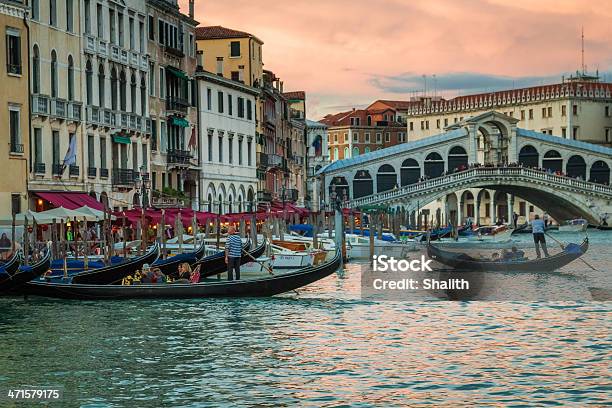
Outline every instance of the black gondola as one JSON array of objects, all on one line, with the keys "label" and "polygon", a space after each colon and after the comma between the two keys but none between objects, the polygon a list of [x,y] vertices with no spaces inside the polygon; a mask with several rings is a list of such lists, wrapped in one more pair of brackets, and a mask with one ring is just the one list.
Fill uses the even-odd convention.
[{"label": "black gondola", "polygon": [[15,273],[7,278],[0,281],[0,294],[6,294],[8,292],[19,288],[28,282],[42,275],[49,269],[50,263],[50,251],[47,250],[45,254],[40,261],[33,265],[24,265],[20,266]]},{"label": "black gondola", "polygon": [[16,272],[19,267],[19,265],[22,260],[22,254],[21,250],[17,250],[10,259],[0,264],[0,279],[1,281],[3,274],[12,275]]},{"label": "black gondola", "polygon": [[483,259],[476,259],[464,253],[458,253],[443,250],[429,243],[427,250],[429,257],[436,261],[448,266],[467,271],[514,271],[537,272],[547,272],[556,270],[568,264],[577,259],[587,252],[589,243],[586,237],[581,245],[573,244],[568,244],[563,251],[557,254],[547,257],[535,259],[497,260]]},{"label": "black gondola", "polygon": [[139,257],[134,258],[121,263],[112,265],[105,267],[84,272],[72,276],[71,282],[75,284],[90,284],[103,285],[121,282],[122,279],[138,270],[140,270],[144,264],[151,264],[155,262],[159,255],[159,244],[155,243],[151,249],[145,254]]},{"label": "black gondola", "polygon": [[186,263],[193,264],[198,261],[202,258],[205,252],[205,244],[203,241],[199,248],[194,251],[176,255],[168,258],[164,260],[160,259],[157,260],[150,266],[158,268],[166,275],[171,274],[175,274],[177,271],[178,265],[182,263]]},{"label": "black gondola", "polygon": [[64,284],[41,282],[33,282],[27,285],[28,294],[65,299],[106,300],[148,298],[154,299],[167,298],[196,298],[219,297],[259,297],[270,296],[291,291],[307,285],[333,274],[341,266],[341,253],[337,250],[334,257],[329,261],[316,266],[309,266],[296,271],[279,275],[270,275],[260,278],[231,281],[211,281],[194,284],[141,284],[128,286],[110,285]]}]

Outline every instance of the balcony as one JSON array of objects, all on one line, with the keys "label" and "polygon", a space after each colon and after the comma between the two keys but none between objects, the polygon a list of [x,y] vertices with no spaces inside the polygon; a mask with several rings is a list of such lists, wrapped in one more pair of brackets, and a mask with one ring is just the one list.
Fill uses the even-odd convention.
[{"label": "balcony", "polygon": [[97,174],[97,168],[95,167],[88,167],[87,170],[87,174],[89,178],[96,178]]},{"label": "balcony", "polygon": [[112,184],[116,186],[133,187],[135,179],[134,172],[132,169],[124,169],[115,168],[113,171]]},{"label": "balcony", "polygon": [[140,55],[140,69],[146,72],[150,69],[149,68],[148,57],[145,55]]},{"label": "balcony", "polygon": [[183,114],[187,114],[189,106],[190,106],[189,101],[185,99],[168,97],[166,100],[166,110],[168,111],[175,112]]},{"label": "balcony", "polygon": [[111,51],[110,56],[111,59],[117,62],[121,62],[121,51],[119,47],[115,45],[111,45],[110,48]]},{"label": "balcony", "polygon": [[147,182],[150,181],[150,177],[149,173],[144,173],[144,172],[140,174],[141,178],[141,179],[143,182]]},{"label": "balcony", "polygon": [[69,111],[69,115],[68,116],[70,120],[75,121],[81,121],[82,113],[82,103],[78,102],[71,102],[67,105],[69,106],[68,111]]},{"label": "balcony", "polygon": [[100,118],[100,110],[98,107],[92,106],[87,106],[86,109],[86,121],[90,124],[97,125],[101,123]]},{"label": "balcony", "polygon": [[152,120],[148,118],[146,118],[145,121],[145,133],[150,134],[152,133]]},{"label": "balcony", "polygon": [[98,39],[98,49],[97,47],[98,54],[105,58],[107,57],[108,53],[108,45],[106,41],[102,39]]},{"label": "balcony", "polygon": [[59,176],[61,177],[63,173],[64,167],[62,164],[57,163],[52,165],[52,174],[55,176]]},{"label": "balcony", "polygon": [[69,168],[69,176],[72,177],[78,177],[80,174],[80,170],[79,166],[75,165],[70,165]]},{"label": "balcony", "polygon": [[177,165],[184,165],[188,166],[192,164],[191,163],[192,155],[190,151],[174,149],[169,149],[167,155],[167,163]]},{"label": "balcony", "polygon": [[269,155],[268,156],[268,167],[279,167],[279,168],[283,167],[283,157],[279,155],[275,154],[271,154]]},{"label": "balcony", "polygon": [[140,66],[139,61],[139,57],[138,53],[134,52],[130,52],[130,65],[131,65],[135,68],[139,68]]},{"label": "balcony", "polygon": [[127,51],[122,49],[121,51],[120,49],[120,60],[122,64],[128,65],[129,61],[128,53]]},{"label": "balcony", "polygon": [[287,201],[292,201],[294,202],[298,200],[299,193],[297,189],[286,189],[284,192],[284,199]]},{"label": "balcony", "polygon": [[35,174],[44,175],[46,172],[46,167],[45,163],[40,162],[36,162],[34,165],[34,172]]},{"label": "balcony", "polygon": [[22,144],[15,143],[11,142],[10,145],[10,153],[13,154],[23,154],[24,152],[24,145]]},{"label": "balcony", "polygon": [[138,126],[137,125],[137,119],[136,115],[132,114],[128,115],[128,125],[131,130],[135,130],[139,131],[140,130]]},{"label": "balcony", "polygon": [[114,113],[110,110],[105,109],[104,112],[103,117],[103,121],[105,126],[110,127],[115,126],[116,122],[116,119]]},{"label": "balcony", "polygon": [[272,200],[272,194],[268,191],[258,191],[257,194],[257,200],[259,203],[264,202],[271,202]]},{"label": "balcony", "polygon": [[84,34],[85,40],[85,52],[87,52],[93,54],[96,52],[96,40],[93,35],[88,34]]},{"label": "balcony", "polygon": [[164,52],[169,55],[178,58],[183,58],[185,55],[183,51],[179,49],[169,46],[166,45],[164,48]]},{"label": "balcony", "polygon": [[118,120],[116,120],[116,123],[119,123],[120,127],[124,129],[127,129],[128,127],[128,114],[123,112],[118,112],[116,115],[118,116]]},{"label": "balcony", "polygon": [[106,168],[100,168],[100,178],[102,178],[107,179],[109,175],[109,170]]},{"label": "balcony", "polygon": [[53,116],[62,119],[66,118],[67,110],[67,103],[66,101],[61,99],[53,98],[51,101],[51,116]]},{"label": "balcony", "polygon": [[267,154],[262,152],[258,152],[257,154],[256,161],[258,167],[261,168],[267,169],[268,165],[268,156]]},{"label": "balcony", "polygon": [[45,95],[34,94],[32,97],[32,114],[37,115],[45,116],[49,115],[49,97]]}]

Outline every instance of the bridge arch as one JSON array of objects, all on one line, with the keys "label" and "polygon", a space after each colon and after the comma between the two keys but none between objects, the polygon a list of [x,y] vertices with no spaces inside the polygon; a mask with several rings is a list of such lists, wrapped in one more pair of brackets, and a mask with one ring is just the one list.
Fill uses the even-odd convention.
[{"label": "bridge arch", "polygon": [[448,156],[448,170],[452,172],[456,169],[458,170],[467,167],[468,163],[468,155],[465,149],[461,146],[455,146],[450,149]]},{"label": "bridge arch", "polygon": [[542,168],[555,172],[559,171],[559,172],[563,171],[563,160],[561,154],[557,150],[551,149],[546,152],[543,157],[542,162]]},{"label": "bridge arch", "polygon": [[350,190],[348,182],[344,176],[335,176],[331,181],[329,186],[329,190],[330,198],[334,192],[339,196],[341,201],[347,201],[350,197]]},{"label": "bridge arch", "polygon": [[590,172],[590,177],[589,181],[602,184],[610,184],[610,169],[607,163],[601,160],[598,160],[591,165]]},{"label": "bridge arch", "polygon": [[540,167],[539,160],[539,154],[537,150],[534,146],[530,145],[526,145],[521,148],[519,153],[518,160],[519,163],[526,167]]},{"label": "bridge arch", "polygon": [[367,196],[373,194],[373,180],[368,170],[358,170],[353,180],[353,198],[358,198]]},{"label": "bridge arch", "polygon": [[394,189],[397,185],[397,175],[395,169],[390,164],[384,164],[380,166],[377,172],[377,193],[388,191]]},{"label": "bridge arch", "polygon": [[444,172],[444,161],[442,157],[439,153],[435,152],[430,152],[426,157],[424,163],[424,175],[430,178],[435,178],[441,176]]},{"label": "bridge arch", "polygon": [[565,173],[570,177],[581,178],[582,180],[586,180],[586,163],[582,156],[578,155],[572,155],[568,160],[566,164],[566,169]]},{"label": "bridge arch", "polygon": [[400,182],[401,186],[412,184],[418,182],[421,176],[421,172],[419,164],[416,159],[408,158],[402,162],[400,170]]}]

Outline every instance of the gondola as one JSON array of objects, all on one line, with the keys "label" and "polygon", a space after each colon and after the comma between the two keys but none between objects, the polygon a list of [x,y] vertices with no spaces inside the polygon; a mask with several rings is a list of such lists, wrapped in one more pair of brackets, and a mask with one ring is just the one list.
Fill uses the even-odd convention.
[{"label": "gondola", "polygon": [[25,265],[19,266],[16,272],[4,279],[0,276],[0,294],[6,294],[10,291],[20,288],[21,286],[45,273],[49,269],[50,263],[50,251],[47,250],[45,254],[40,261],[33,265]]},{"label": "gondola", "polygon": [[75,284],[93,284],[102,285],[120,282],[123,278],[133,273],[137,270],[141,269],[144,264],[151,264],[155,262],[159,255],[159,244],[155,243],[151,249],[144,255],[127,260],[121,263],[108,266],[101,268],[79,273],[71,277],[71,282]]},{"label": "gondola", "polygon": [[581,245],[575,244],[568,244],[562,252],[551,256],[537,259],[501,260],[476,259],[466,254],[446,251],[431,244],[428,245],[427,251],[430,258],[445,265],[459,269],[469,271],[514,271],[537,272],[549,272],[560,268],[579,258],[587,252],[589,244],[588,238],[585,238]]},{"label": "gondola", "polygon": [[7,275],[11,276],[16,272],[19,267],[19,265],[22,260],[22,254],[21,250],[17,250],[10,259],[0,264],[0,281],[3,275]]},{"label": "gondola", "polygon": [[178,264],[185,263],[194,264],[202,258],[205,252],[205,242],[202,242],[199,248],[194,251],[176,255],[168,258],[164,260],[160,259],[156,260],[151,266],[152,267],[159,268],[163,274],[167,275],[176,273],[178,268]]},{"label": "gondola", "polygon": [[[192,265],[192,269],[199,265],[200,265],[200,279],[201,279],[223,273],[227,270],[227,266],[225,262],[225,255],[224,251],[220,251],[217,253],[206,257]],[[243,246],[243,254],[241,258],[241,265],[248,262],[252,261],[251,257],[258,258],[264,253],[266,244],[264,240],[259,246],[252,250],[250,250],[251,242],[247,241]]]},{"label": "gondola", "polygon": [[98,300],[136,299],[141,298],[155,299],[168,298],[198,298],[221,297],[266,297],[291,291],[307,285],[333,274],[341,265],[341,251],[336,251],[335,256],[329,261],[316,266],[309,266],[296,271],[279,275],[269,275],[259,278],[230,281],[211,281],[194,284],[142,284],[126,286],[116,285],[99,285],[34,282],[27,285],[28,294],[49,297],[67,299]]}]

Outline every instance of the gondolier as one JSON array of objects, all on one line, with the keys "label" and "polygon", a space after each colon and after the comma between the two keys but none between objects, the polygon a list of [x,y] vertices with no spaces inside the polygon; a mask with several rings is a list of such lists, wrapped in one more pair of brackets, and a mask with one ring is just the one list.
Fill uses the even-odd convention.
[{"label": "gondolier", "polygon": [[535,218],[532,222],[532,231],[535,247],[537,258],[541,258],[540,247],[541,246],[544,253],[545,257],[549,257],[546,244],[545,231],[545,222],[540,219],[539,215],[535,214]]},{"label": "gondolier", "polygon": [[239,235],[238,235],[234,226],[230,226],[228,230],[228,235],[225,246],[225,261],[227,265],[228,269],[228,280],[234,280],[234,275],[236,280],[240,280],[240,267],[242,251],[242,241]]}]

